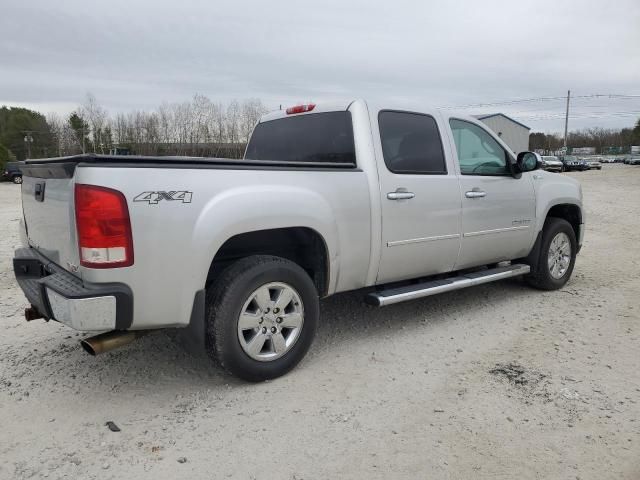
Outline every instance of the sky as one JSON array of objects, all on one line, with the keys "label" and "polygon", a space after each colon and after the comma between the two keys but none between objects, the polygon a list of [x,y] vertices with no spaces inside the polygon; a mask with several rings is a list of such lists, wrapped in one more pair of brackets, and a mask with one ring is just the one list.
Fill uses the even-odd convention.
[{"label": "sky", "polygon": [[225,103],[233,99],[259,98],[271,109],[302,102],[362,98],[384,103],[385,99],[439,107],[451,107],[469,114],[505,112],[537,131],[558,132],[563,131],[566,90],[572,91],[570,130],[592,127],[617,128],[632,126],[640,116],[640,0],[433,1],[307,1],[145,0],[75,1],[28,0],[4,3],[0,22],[0,105],[23,106],[43,112],[69,113],[91,92],[110,113],[156,109],[160,104],[187,101],[197,93]]}]

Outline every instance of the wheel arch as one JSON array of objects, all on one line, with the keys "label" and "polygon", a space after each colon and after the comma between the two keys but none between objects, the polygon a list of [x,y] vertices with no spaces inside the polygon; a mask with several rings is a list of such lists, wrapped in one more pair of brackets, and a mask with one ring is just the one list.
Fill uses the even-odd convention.
[{"label": "wheel arch", "polygon": [[[209,285],[225,262],[245,256],[262,253],[279,256],[303,263],[318,284],[322,296],[331,294],[335,291],[339,275],[339,233],[333,208],[326,198],[308,187],[267,183],[258,184],[231,187],[212,197],[200,211],[189,243],[194,253],[188,257],[193,272],[192,283],[196,290]],[[320,268],[316,265],[310,268],[310,258],[301,253],[301,245],[312,246],[311,251],[321,258],[324,275],[319,274]],[[284,246],[291,247],[296,252],[286,252]]]},{"label": "wheel arch", "polygon": [[580,230],[584,228],[583,221],[583,214],[581,206],[570,202],[561,202],[548,207],[539,225],[534,243],[527,257],[518,260],[530,265],[532,269],[532,273],[536,274],[537,260],[540,253],[543,230],[548,218],[560,218],[569,222],[573,229],[578,245],[578,253],[581,247],[581,240],[583,232]]},{"label": "wheel arch", "polygon": [[211,261],[207,275],[206,286],[214,282],[223,270],[232,263],[242,258],[253,255],[271,255],[285,258],[294,262],[304,269],[312,279],[320,297],[329,295],[331,271],[329,250],[325,239],[319,232],[312,228],[304,226],[285,227],[257,230],[236,234],[226,240],[220,247]]},{"label": "wheel arch", "polygon": [[583,228],[583,215],[581,207],[573,203],[560,203],[552,206],[548,209],[545,218],[545,222],[549,217],[560,218],[569,222],[573,229],[577,240],[581,239],[581,228]]},{"label": "wheel arch", "polygon": [[544,221],[540,229],[539,233],[541,233],[544,226],[544,222],[546,222],[548,218],[561,218],[570,224],[576,236],[576,240],[578,243],[578,252],[582,246],[582,240],[584,224],[584,216],[581,206],[574,203],[564,202],[566,203],[558,203],[549,207],[545,216],[544,217]]}]

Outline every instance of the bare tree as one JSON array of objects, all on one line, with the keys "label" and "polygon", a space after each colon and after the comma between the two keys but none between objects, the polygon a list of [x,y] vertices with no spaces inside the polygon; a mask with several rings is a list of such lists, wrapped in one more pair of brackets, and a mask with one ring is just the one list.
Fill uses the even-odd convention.
[{"label": "bare tree", "polygon": [[127,149],[132,153],[154,155],[169,154],[174,155],[221,156],[240,157],[251,132],[261,116],[267,111],[264,105],[259,99],[249,99],[241,102],[234,100],[226,104],[215,102],[203,95],[197,93],[189,102],[173,103],[163,103],[154,112],[137,111],[126,113],[119,113],[109,118],[105,109],[99,105],[94,96],[89,93],[86,100],[78,111],[89,123],[95,151],[102,151],[114,145]]},{"label": "bare tree", "polygon": [[241,108],[240,137],[240,141],[244,143],[248,142],[250,136],[254,128],[261,116],[265,114],[267,110],[259,99],[253,98],[244,101]]},{"label": "bare tree", "polygon": [[87,92],[85,101],[78,110],[81,114],[89,123],[94,154],[98,149],[103,150],[102,133],[102,129],[104,126],[107,119],[107,113],[105,109],[99,105],[93,93]]},{"label": "bare tree", "polygon": [[50,128],[53,138],[53,142],[57,147],[57,156],[63,156],[64,128],[66,122],[57,114],[57,113],[53,112],[46,115],[46,120]]}]

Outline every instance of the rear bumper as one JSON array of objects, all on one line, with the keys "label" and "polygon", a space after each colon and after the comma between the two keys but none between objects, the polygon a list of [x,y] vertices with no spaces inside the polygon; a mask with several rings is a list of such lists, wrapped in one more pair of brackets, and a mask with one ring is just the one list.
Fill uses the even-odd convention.
[{"label": "rear bumper", "polygon": [[119,283],[98,284],[86,282],[42,256],[32,248],[23,248],[16,250],[13,262],[16,279],[28,300],[46,319],[56,320],[75,329],[87,331],[126,330],[131,326],[133,319],[133,294],[127,285]]}]

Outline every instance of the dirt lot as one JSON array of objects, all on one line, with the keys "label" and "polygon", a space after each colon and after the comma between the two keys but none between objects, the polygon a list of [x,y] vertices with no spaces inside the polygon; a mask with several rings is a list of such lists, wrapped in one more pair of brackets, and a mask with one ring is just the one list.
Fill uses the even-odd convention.
[{"label": "dirt lot", "polygon": [[[255,385],[238,382],[202,360],[190,357],[165,334],[151,335],[124,349],[96,358],[86,355],[77,344],[80,334],[52,322],[25,322],[21,316],[26,303],[13,278],[11,267],[12,247],[18,243],[19,186],[0,183],[0,319],[0,478],[81,478],[94,479],[229,478],[260,479],[401,478],[640,479],[640,210],[640,167],[606,164],[602,171],[570,174],[582,180],[586,202],[588,229],[572,280],[561,292],[534,292],[520,281],[507,281],[380,309],[365,306],[357,294],[342,295],[322,302],[322,325],[310,354],[294,372],[275,381]],[[114,434],[104,424],[113,420],[122,430]]]}]

